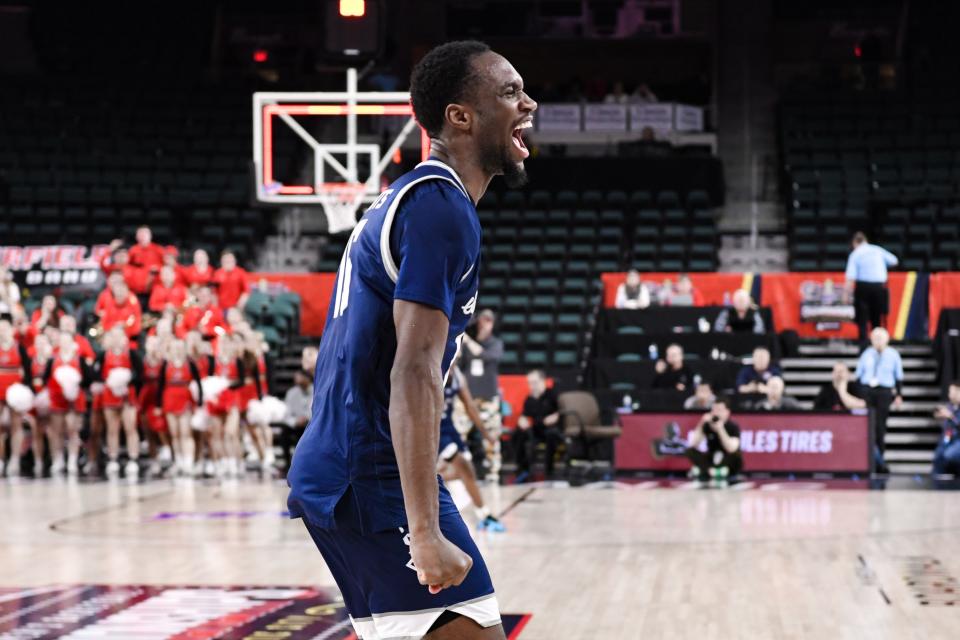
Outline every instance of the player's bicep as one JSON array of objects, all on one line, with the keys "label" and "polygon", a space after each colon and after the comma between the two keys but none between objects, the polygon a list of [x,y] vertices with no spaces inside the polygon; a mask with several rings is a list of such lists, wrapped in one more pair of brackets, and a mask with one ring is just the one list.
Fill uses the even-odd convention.
[{"label": "player's bicep", "polygon": [[449,330],[449,321],[444,312],[431,306],[405,300],[394,300],[393,311],[397,342],[397,350],[394,362],[394,369],[417,368],[428,367],[439,372]]}]

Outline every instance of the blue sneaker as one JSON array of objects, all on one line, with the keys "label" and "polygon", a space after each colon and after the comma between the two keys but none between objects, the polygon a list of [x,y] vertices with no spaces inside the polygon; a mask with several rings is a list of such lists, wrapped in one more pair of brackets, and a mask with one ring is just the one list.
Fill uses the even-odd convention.
[{"label": "blue sneaker", "polygon": [[530,477],[530,473],[528,471],[524,471],[516,475],[514,480],[514,484],[521,484],[525,482]]},{"label": "blue sneaker", "polygon": [[498,533],[504,533],[506,530],[505,526],[497,519],[492,516],[488,516],[478,523],[477,528],[482,531],[483,530]]}]

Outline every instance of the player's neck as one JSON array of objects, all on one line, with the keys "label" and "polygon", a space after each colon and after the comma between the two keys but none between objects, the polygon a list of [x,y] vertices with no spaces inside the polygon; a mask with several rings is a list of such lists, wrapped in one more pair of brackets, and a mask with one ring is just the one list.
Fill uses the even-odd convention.
[{"label": "player's neck", "polygon": [[454,153],[446,142],[436,138],[431,138],[431,156],[451,167],[459,177],[474,203],[479,202],[486,190],[493,176],[486,173],[477,161],[466,154],[460,154]]}]

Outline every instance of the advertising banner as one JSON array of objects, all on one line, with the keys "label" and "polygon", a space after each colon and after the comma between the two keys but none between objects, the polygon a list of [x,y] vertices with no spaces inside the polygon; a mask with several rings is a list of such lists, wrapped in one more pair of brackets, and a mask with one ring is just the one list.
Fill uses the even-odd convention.
[{"label": "advertising banner", "polygon": [[[871,433],[867,415],[806,413],[737,413],[731,418],[740,428],[745,471],[788,472],[870,472]],[[618,470],[671,471],[686,471],[691,465],[683,454],[691,435],[702,414],[692,413],[637,413],[620,416],[623,434],[615,442],[615,466]]]},{"label": "advertising banner", "polygon": [[101,258],[109,253],[109,245],[54,245],[32,246],[9,245],[0,247],[0,265],[4,266],[19,286],[24,297],[29,291],[34,294],[56,289],[85,289],[98,290],[104,288],[105,280],[99,266]]}]

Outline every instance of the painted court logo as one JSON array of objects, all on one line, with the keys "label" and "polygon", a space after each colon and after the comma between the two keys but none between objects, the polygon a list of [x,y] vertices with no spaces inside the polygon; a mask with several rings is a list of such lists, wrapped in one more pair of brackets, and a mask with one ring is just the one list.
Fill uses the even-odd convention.
[{"label": "painted court logo", "polygon": [[[57,586],[17,589],[0,589],[0,640],[43,640],[93,638],[125,638],[144,637],[183,640],[283,638],[289,640],[304,640],[322,637],[327,640],[347,640],[355,638],[341,598],[336,591],[306,587],[224,587],[117,585]],[[509,639],[516,639],[530,615],[503,615],[503,623]]]}]

